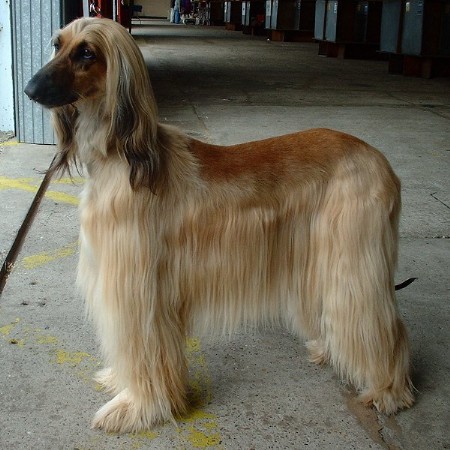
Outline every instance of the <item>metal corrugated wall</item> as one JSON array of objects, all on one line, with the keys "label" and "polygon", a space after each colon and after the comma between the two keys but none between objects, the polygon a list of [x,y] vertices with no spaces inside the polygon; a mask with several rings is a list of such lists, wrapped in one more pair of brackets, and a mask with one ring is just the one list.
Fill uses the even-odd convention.
[{"label": "metal corrugated wall", "polygon": [[30,101],[23,91],[29,79],[36,72],[49,60],[52,51],[50,42],[53,31],[61,27],[61,0],[17,0],[12,2],[14,57],[15,100],[16,122],[16,131],[19,141],[28,143],[47,144],[54,144],[54,137],[50,122],[50,113],[39,105]]}]

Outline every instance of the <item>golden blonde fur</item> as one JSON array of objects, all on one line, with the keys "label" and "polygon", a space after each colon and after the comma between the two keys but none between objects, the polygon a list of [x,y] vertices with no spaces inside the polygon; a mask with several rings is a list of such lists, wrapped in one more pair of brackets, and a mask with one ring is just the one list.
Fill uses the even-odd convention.
[{"label": "golden blonde fur", "polygon": [[[385,158],[374,148],[352,136],[322,128],[229,147],[210,145],[191,138],[174,128],[158,124],[157,111],[144,61],[132,38],[120,25],[105,19],[79,19],[55,35],[55,57],[29,82],[28,95],[53,109],[53,120],[59,143],[59,154],[54,170],[66,170],[73,161],[86,169],[88,175],[81,202],[81,240],[78,283],[98,332],[107,368],[99,373],[98,380],[116,395],[94,417],[93,426],[116,432],[139,431],[184,414],[187,409],[187,365],[184,353],[186,335],[197,330],[227,335],[243,327],[249,327],[279,322],[306,339],[312,362],[331,364],[343,379],[354,384],[367,404],[373,404],[381,411],[392,413],[413,403],[407,335],[396,305],[393,278],[397,255],[400,184]],[[52,97],[43,90],[50,71],[54,93]]]}]

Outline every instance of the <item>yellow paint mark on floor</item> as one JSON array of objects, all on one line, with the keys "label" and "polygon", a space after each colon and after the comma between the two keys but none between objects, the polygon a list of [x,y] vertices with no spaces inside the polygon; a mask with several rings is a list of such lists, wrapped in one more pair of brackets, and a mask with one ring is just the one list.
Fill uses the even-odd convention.
[{"label": "yellow paint mark on floor", "polygon": [[0,189],[13,189],[22,190],[30,192],[36,192],[39,188],[35,185],[33,185],[30,183],[37,182],[31,178],[17,178],[17,179],[1,176],[0,177]]},{"label": "yellow paint mark on floor", "polygon": [[72,367],[76,367],[83,361],[86,359],[91,358],[91,355],[85,352],[76,351],[74,352],[68,352],[59,348],[56,352],[56,362],[59,364],[67,364]]},{"label": "yellow paint mark on floor", "polygon": [[24,347],[26,342],[29,345],[37,344],[48,347],[52,356],[51,362],[57,364],[64,365],[71,368],[80,379],[93,390],[98,390],[98,384],[93,379],[94,372],[98,370],[100,364],[97,358],[85,352],[77,351],[69,351],[60,348],[58,337],[46,333],[43,329],[39,328],[21,327],[11,336],[14,329],[21,320],[17,318],[15,321],[0,328],[0,339],[3,335],[5,341],[18,347]]},{"label": "yellow paint mark on floor", "polygon": [[15,140],[10,140],[12,141],[7,141],[0,143],[0,147],[6,147],[17,146],[18,144],[19,143]]},{"label": "yellow paint mark on floor", "polygon": [[193,391],[195,399],[194,400],[200,404],[207,404],[211,398],[211,381],[208,369],[204,355],[201,349],[201,341],[197,338],[187,338],[187,357],[189,365],[191,369],[191,390]]},{"label": "yellow paint mark on floor", "polygon": [[75,185],[79,185],[84,183],[85,179],[81,177],[72,177],[74,178],[67,177],[63,177],[58,179],[52,180],[51,184]]},{"label": "yellow paint mark on floor", "polygon": [[140,438],[150,439],[154,439],[160,435],[156,432],[150,431],[142,431],[144,432],[140,432],[132,436],[134,436]]},{"label": "yellow paint mark on floor", "polygon": [[191,338],[187,340],[187,357],[190,369],[190,387],[193,394],[193,400],[196,407],[189,412],[188,415],[180,419],[177,431],[181,439],[192,447],[201,449],[210,448],[220,449],[221,440],[220,429],[215,415],[201,409],[206,406],[211,400],[211,380],[205,358],[201,348],[201,341],[196,338]]},{"label": "yellow paint mark on floor", "polygon": [[[12,189],[25,191],[29,192],[36,193],[41,180],[30,178],[12,178],[0,176],[0,190],[5,189]],[[79,200],[77,196],[71,195],[63,192],[55,191],[49,191],[45,192],[45,197],[53,200],[60,203],[63,203],[77,206],[79,204]]]},{"label": "yellow paint mark on floor", "polygon": [[11,332],[17,325],[20,321],[20,319],[18,318],[13,321],[13,322],[2,327],[0,327],[0,334],[2,334],[4,336],[8,336]]},{"label": "yellow paint mark on floor", "polygon": [[45,197],[55,201],[55,202],[68,204],[76,206],[80,205],[79,204],[79,197],[75,196],[61,192],[55,191],[48,191],[45,193]]},{"label": "yellow paint mark on floor", "polygon": [[189,441],[193,447],[198,448],[205,448],[219,445],[221,442],[220,433],[206,433],[201,431],[194,427],[189,427]]},{"label": "yellow paint mark on floor", "polygon": [[75,241],[61,248],[48,252],[43,252],[35,255],[31,255],[23,258],[21,264],[25,269],[32,270],[47,264],[56,260],[71,256],[75,254],[77,250],[78,246],[78,241]]},{"label": "yellow paint mark on floor", "polygon": [[48,335],[38,335],[36,338],[36,342],[39,344],[56,344],[58,343],[58,339],[54,336]]},{"label": "yellow paint mark on floor", "polygon": [[202,410],[197,409],[189,412],[187,416],[183,417],[182,421],[185,422],[195,422],[199,420],[210,419],[215,419],[216,417],[214,414],[206,412]]},{"label": "yellow paint mark on floor", "polygon": [[201,344],[200,339],[196,338],[188,338],[187,341],[187,353],[191,355],[196,352],[200,352],[201,350]]},{"label": "yellow paint mark on floor", "polygon": [[153,440],[159,437],[159,433],[151,431],[141,431],[143,432],[135,433],[131,433],[128,435],[132,442],[131,448],[137,450],[142,448],[146,448],[149,440]]},{"label": "yellow paint mark on floor", "polygon": [[13,338],[9,340],[9,343],[12,344],[17,345],[18,347],[22,347],[26,344],[25,343],[24,339],[17,339]]}]

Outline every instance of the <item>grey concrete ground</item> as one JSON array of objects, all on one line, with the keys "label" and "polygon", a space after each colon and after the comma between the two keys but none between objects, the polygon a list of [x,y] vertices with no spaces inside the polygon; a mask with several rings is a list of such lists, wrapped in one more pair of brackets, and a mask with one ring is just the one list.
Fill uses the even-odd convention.
[{"label": "grey concrete ground", "polygon": [[[343,130],[363,138],[384,152],[403,182],[403,204],[398,281],[414,275],[420,279],[398,294],[400,309],[411,335],[417,403],[410,409],[390,418],[358,405],[352,390],[341,383],[329,367],[317,367],[308,362],[304,345],[283,330],[267,330],[233,336],[230,341],[220,342],[192,337],[188,342],[191,384],[200,401],[188,418],[135,435],[115,435],[89,429],[92,414],[110,398],[91,379],[101,363],[92,325],[84,321],[82,302],[74,292],[74,276],[77,259],[77,199],[83,179],[54,181],[49,188],[0,301],[0,449],[185,449],[198,448],[227,449],[431,449],[450,448],[449,305],[450,224],[449,169],[450,135],[450,83],[448,79],[427,80],[388,75],[386,62],[327,59],[318,56],[316,43],[274,43],[215,28],[152,25],[132,30],[146,58],[160,109],[161,121],[178,125],[194,136],[219,144],[229,144],[319,126]],[[0,252],[4,257],[33,197],[53,154],[53,147],[17,144],[14,140],[0,145]]]}]

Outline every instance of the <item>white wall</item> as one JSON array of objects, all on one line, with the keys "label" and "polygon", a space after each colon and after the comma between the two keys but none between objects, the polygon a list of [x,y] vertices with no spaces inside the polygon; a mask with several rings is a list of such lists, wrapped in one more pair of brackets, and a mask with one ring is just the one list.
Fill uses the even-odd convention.
[{"label": "white wall", "polygon": [[170,0],[134,0],[134,4],[139,4],[143,6],[143,15],[147,16],[168,18],[168,12],[170,9]]},{"label": "white wall", "polygon": [[0,131],[14,131],[14,108],[13,85],[12,56],[11,18],[10,13],[10,0],[0,0],[0,87]]}]

